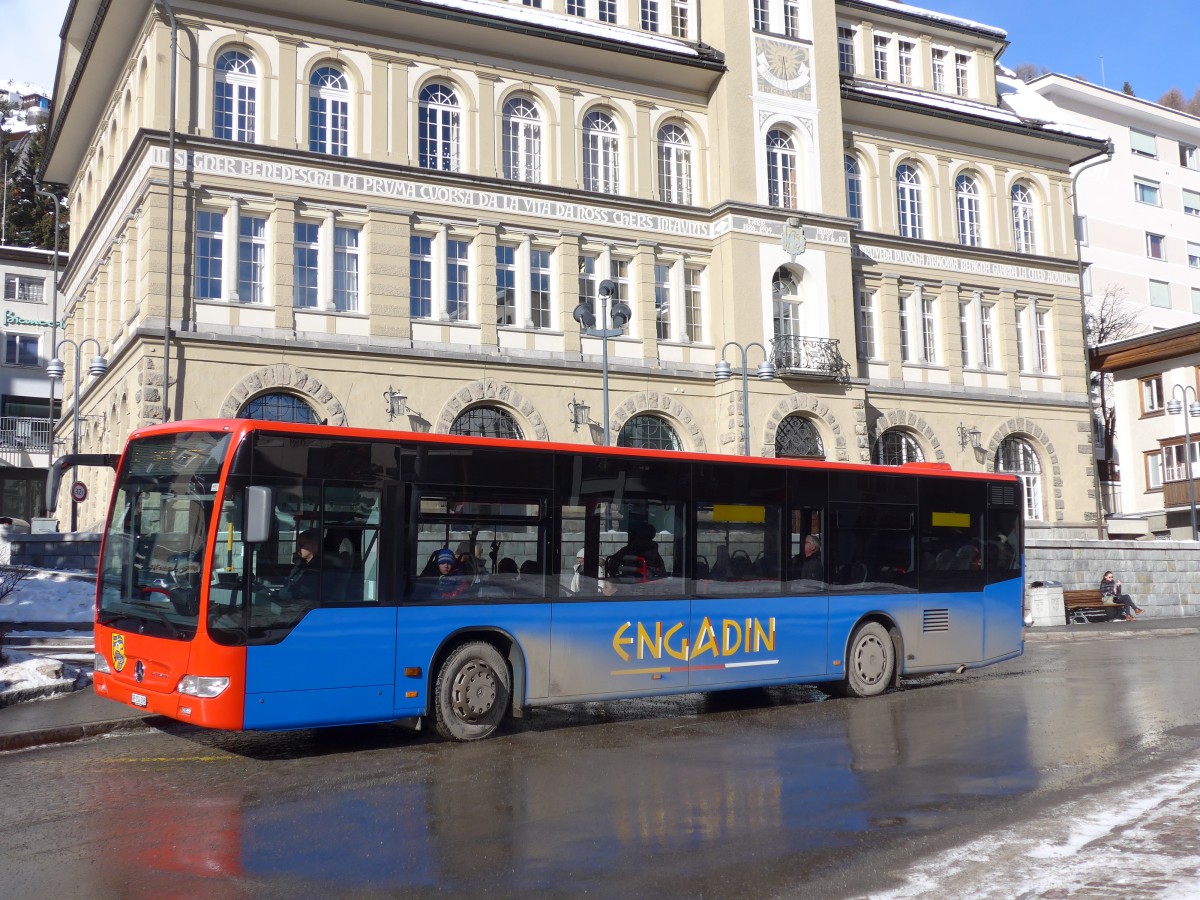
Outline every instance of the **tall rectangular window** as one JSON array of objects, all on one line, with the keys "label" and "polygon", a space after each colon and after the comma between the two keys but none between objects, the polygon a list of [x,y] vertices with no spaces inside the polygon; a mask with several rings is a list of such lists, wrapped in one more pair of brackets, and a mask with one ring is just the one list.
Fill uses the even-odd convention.
[{"label": "tall rectangular window", "polygon": [[1163,379],[1161,375],[1154,375],[1139,380],[1142,415],[1154,415],[1161,414],[1164,409]]},{"label": "tall rectangular window", "polygon": [[1161,490],[1163,482],[1163,455],[1161,450],[1150,452],[1145,455],[1145,459],[1147,490]]},{"label": "tall rectangular window", "polygon": [[39,335],[22,334],[9,332],[5,337],[5,362],[12,366],[38,367],[40,363],[40,343],[41,339]]},{"label": "tall rectangular window", "polygon": [[1146,240],[1147,256],[1152,259],[1161,260],[1166,260],[1165,241],[1165,236],[1151,233],[1146,233]]},{"label": "tall rectangular window", "polygon": [[840,73],[850,75],[855,74],[854,40],[855,34],[854,28],[839,26],[837,30],[839,69]]},{"label": "tall rectangular window", "polygon": [[970,58],[967,54],[955,53],[955,82],[956,94],[961,97],[965,97],[969,96],[970,89],[969,78],[969,68]]},{"label": "tall rectangular window", "polygon": [[1200,216],[1200,192],[1185,189],[1182,191],[1183,199],[1183,210],[1185,214],[1196,216]]},{"label": "tall rectangular window", "polygon": [[900,298],[900,331],[899,336],[902,362],[910,362],[912,355],[912,346],[911,342],[913,330],[911,321],[913,304],[916,299],[911,296]]},{"label": "tall rectangular window", "polygon": [[1200,243],[1189,242],[1187,244],[1187,248],[1188,266],[1194,268],[1200,268]]},{"label": "tall rectangular window", "polygon": [[800,6],[798,0],[784,0],[783,6],[784,18],[784,34],[789,37],[798,39],[801,35]]},{"label": "tall rectangular window", "polygon": [[1018,309],[1016,315],[1016,344],[1018,364],[1018,369],[1023,372],[1029,370],[1028,345],[1026,334],[1026,327],[1027,309]]},{"label": "tall rectangular window", "polygon": [[1035,337],[1034,351],[1035,349],[1034,370],[1041,375],[1050,372],[1049,351],[1050,347],[1049,340],[1049,319],[1047,310],[1036,309],[1034,313]]},{"label": "tall rectangular window", "polygon": [[344,312],[355,312],[359,310],[359,241],[360,233],[358,228],[339,226],[334,229],[334,271],[333,299],[335,309]]},{"label": "tall rectangular window", "polygon": [[500,244],[496,246],[496,324],[509,326],[516,325],[516,246]]},{"label": "tall rectangular window", "polygon": [[201,210],[196,213],[194,265],[194,296],[198,299],[220,299],[222,294],[223,225],[225,217],[220,213]]},{"label": "tall rectangular window", "polygon": [[534,328],[545,329],[550,327],[551,299],[551,254],[548,250],[530,249],[530,317]]},{"label": "tall rectangular window", "polygon": [[939,92],[946,92],[946,71],[947,51],[942,49],[933,49],[931,53],[932,59],[932,72],[933,90]]},{"label": "tall rectangular window", "polygon": [[452,321],[467,321],[469,317],[469,241],[449,239],[447,243],[446,261],[447,265],[446,280],[447,317]]},{"label": "tall rectangular window", "polygon": [[959,324],[961,355],[961,363],[964,368],[969,368],[972,363],[971,346],[972,342],[971,315],[971,302],[959,302]]},{"label": "tall rectangular window", "polygon": [[883,80],[887,80],[889,75],[888,59],[889,41],[887,37],[876,35],[874,38],[874,74],[876,79]]},{"label": "tall rectangular window", "polygon": [[596,272],[599,257],[593,254],[580,254],[579,259],[578,290],[578,303],[590,302],[594,313],[599,319],[600,311],[596,303],[597,298],[596,287],[597,283]]},{"label": "tall rectangular window", "polygon": [[1169,283],[1151,280],[1149,283],[1149,296],[1151,305],[1155,307],[1164,308],[1170,308],[1171,304]]},{"label": "tall rectangular window", "polygon": [[1139,156],[1151,158],[1157,158],[1157,148],[1156,137],[1154,134],[1130,128],[1130,145],[1132,153]]},{"label": "tall rectangular window", "polygon": [[658,0],[640,0],[640,18],[642,30],[653,32],[658,32],[659,28],[659,17]]},{"label": "tall rectangular window", "polygon": [[934,298],[922,296],[921,305],[922,363],[933,364],[937,363],[936,342],[936,304]]},{"label": "tall rectangular window", "polygon": [[913,67],[914,45],[912,42],[900,40],[898,44],[898,64],[899,80],[901,84],[909,85],[913,85]]},{"label": "tall rectangular window", "polygon": [[877,357],[874,299],[874,295],[865,288],[860,288],[857,293],[858,350],[860,358],[869,360]]},{"label": "tall rectangular window", "polygon": [[1200,149],[1193,145],[1182,143],[1179,144],[1179,153],[1180,165],[1190,169],[1200,169]]},{"label": "tall rectangular window", "polygon": [[318,223],[296,222],[294,226],[293,305],[298,308],[317,308],[318,302],[319,268],[319,235],[320,227]]},{"label": "tall rectangular window", "polygon": [[586,16],[586,4],[585,0],[567,0],[566,5],[566,14],[581,17]]},{"label": "tall rectangular window", "polygon": [[692,343],[702,343],[704,339],[702,315],[702,286],[703,270],[695,267],[686,267],[684,275],[685,279],[684,287],[685,291],[685,333],[688,341]]},{"label": "tall rectangular window", "polygon": [[410,237],[409,283],[410,293],[410,314],[412,318],[430,318],[432,314],[433,276],[433,237],[415,234]]},{"label": "tall rectangular window", "polygon": [[1191,289],[1191,309],[1194,314],[1200,314],[1200,288],[1194,288]]},{"label": "tall rectangular window", "polygon": [[670,317],[671,313],[670,288],[671,267],[667,265],[656,264],[654,268],[655,274],[655,286],[654,290],[656,319],[656,329],[657,339],[661,341],[670,339]]},{"label": "tall rectangular window", "polygon": [[267,248],[265,236],[266,228],[266,218],[242,215],[239,220],[238,271],[238,292],[240,301],[246,303],[261,303],[265,301],[264,292]]},{"label": "tall rectangular window", "polygon": [[995,304],[983,304],[980,308],[980,341],[981,365],[984,370],[996,370],[995,321]]},{"label": "tall rectangular window", "polygon": [[4,281],[4,290],[3,299],[8,300],[39,303],[44,301],[44,289],[45,279],[15,274],[6,274]]},{"label": "tall rectangular window", "polygon": [[599,21],[610,24],[617,24],[618,19],[617,10],[617,0],[598,0],[598,17]]},{"label": "tall rectangular window", "polygon": [[688,39],[691,31],[690,0],[671,0],[671,31],[673,38]]},{"label": "tall rectangular window", "polygon": [[769,31],[769,4],[768,0],[753,0],[753,26],[756,31]]}]

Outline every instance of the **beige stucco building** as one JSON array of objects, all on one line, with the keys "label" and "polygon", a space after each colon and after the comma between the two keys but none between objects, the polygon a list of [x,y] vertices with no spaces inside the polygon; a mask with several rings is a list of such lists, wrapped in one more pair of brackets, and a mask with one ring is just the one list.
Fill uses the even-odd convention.
[{"label": "beige stucco building", "polygon": [[[1071,532],[1095,527],[1088,406],[1068,166],[1103,151],[1103,142],[1021,112],[1021,87],[995,66],[1006,44],[1002,30],[887,2],[544,0],[539,6],[490,0],[188,2],[77,0],[65,25],[45,180],[70,184],[73,255],[64,278],[68,336],[100,341],[110,370],[80,389],[84,451],[116,450],[132,428],[167,419],[241,415],[301,417],[354,426],[513,434],[532,440],[615,442],[731,454],[808,455],[853,462],[942,461],[967,470],[1017,469],[1027,478],[1031,525]],[[596,315],[624,303],[630,320],[610,338],[582,334],[574,312],[586,300]],[[99,472],[81,524],[100,519],[105,485]],[[609,415],[604,419],[603,357],[607,347]],[[775,363],[774,380],[758,379],[762,359]],[[723,355],[734,377],[713,379]]]}]

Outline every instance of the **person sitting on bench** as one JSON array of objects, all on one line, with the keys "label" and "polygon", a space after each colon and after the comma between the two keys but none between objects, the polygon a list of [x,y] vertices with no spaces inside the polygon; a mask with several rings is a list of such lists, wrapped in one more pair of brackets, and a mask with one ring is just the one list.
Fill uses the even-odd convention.
[{"label": "person sitting on bench", "polygon": [[1103,574],[1100,584],[1101,599],[1110,598],[1124,607],[1124,614],[1118,617],[1119,620],[1132,621],[1136,615],[1144,611],[1137,606],[1129,595],[1122,592],[1122,582],[1115,580],[1112,571],[1107,571]]}]

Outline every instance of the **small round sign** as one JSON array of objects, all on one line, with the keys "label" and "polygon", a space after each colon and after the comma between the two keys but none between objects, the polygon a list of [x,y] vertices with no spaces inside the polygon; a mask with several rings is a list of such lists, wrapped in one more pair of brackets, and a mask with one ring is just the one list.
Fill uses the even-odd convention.
[{"label": "small round sign", "polygon": [[76,502],[82,502],[86,500],[88,495],[88,490],[86,485],[81,481],[75,481],[71,487],[71,493],[72,499]]}]

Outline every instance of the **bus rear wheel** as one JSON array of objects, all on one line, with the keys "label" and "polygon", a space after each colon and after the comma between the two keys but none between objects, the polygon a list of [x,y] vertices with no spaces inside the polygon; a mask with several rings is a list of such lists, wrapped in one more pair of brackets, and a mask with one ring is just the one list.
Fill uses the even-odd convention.
[{"label": "bus rear wheel", "polygon": [[494,645],[481,641],[463,644],[453,650],[441,667],[435,684],[435,728],[444,739],[455,741],[470,741],[482,739],[492,734],[504,717],[511,699],[511,684],[507,664]]},{"label": "bus rear wheel", "polygon": [[895,672],[896,658],[895,648],[888,630],[877,622],[865,622],[857,628],[851,638],[846,660],[846,679],[843,686],[844,692],[850,696],[861,697],[875,696],[884,692],[892,681]]}]

